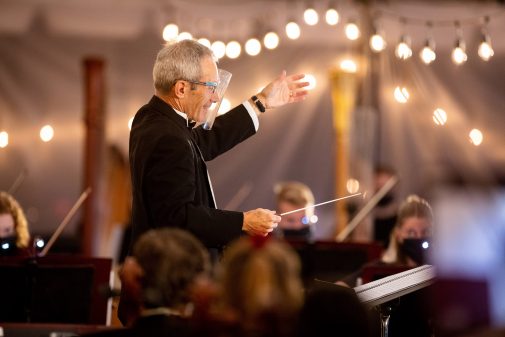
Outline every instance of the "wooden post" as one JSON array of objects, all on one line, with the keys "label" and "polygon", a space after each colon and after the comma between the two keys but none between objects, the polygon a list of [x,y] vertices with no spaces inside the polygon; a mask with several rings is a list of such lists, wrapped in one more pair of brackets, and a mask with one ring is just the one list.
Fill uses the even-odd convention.
[{"label": "wooden post", "polygon": [[84,207],[84,216],[82,232],[82,253],[86,256],[90,256],[95,255],[96,251],[95,242],[96,224],[100,223],[100,212],[102,196],[101,179],[103,168],[105,133],[105,113],[104,104],[105,98],[104,61],[99,58],[86,58],[83,63],[84,69],[84,82],[85,114],[84,118],[85,130],[84,171],[84,189],[91,187],[92,191]]}]

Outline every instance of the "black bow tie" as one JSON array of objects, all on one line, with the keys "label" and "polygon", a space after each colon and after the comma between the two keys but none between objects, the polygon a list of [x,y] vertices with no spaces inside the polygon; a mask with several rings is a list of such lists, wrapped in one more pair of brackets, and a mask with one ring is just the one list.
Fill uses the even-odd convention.
[{"label": "black bow tie", "polygon": [[189,130],[193,129],[196,124],[196,122],[194,121],[189,121],[188,119],[188,124],[187,126]]}]

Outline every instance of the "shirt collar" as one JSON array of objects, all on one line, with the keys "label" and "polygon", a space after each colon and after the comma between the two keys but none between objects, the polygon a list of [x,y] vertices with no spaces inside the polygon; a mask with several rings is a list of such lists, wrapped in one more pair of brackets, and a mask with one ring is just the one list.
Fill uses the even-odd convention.
[{"label": "shirt collar", "polygon": [[190,122],[186,113],[180,111],[174,108],[173,108],[176,113],[180,116],[184,118],[186,121],[186,126],[189,127],[190,125],[194,125],[194,122]]}]

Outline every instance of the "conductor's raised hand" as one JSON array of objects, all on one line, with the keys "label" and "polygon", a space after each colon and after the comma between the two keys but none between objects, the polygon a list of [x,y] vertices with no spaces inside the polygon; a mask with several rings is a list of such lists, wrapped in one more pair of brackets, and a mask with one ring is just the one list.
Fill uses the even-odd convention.
[{"label": "conductor's raised hand", "polygon": [[258,209],[244,212],[244,217],[242,230],[246,232],[250,235],[257,236],[265,236],[276,228],[278,223],[281,219],[281,217],[277,215],[275,211],[259,208]]},{"label": "conductor's raised hand", "polygon": [[279,77],[267,85],[258,96],[263,96],[265,103],[267,109],[279,107],[289,103],[299,102],[303,100],[307,97],[308,93],[306,89],[310,82],[303,81],[299,81],[306,76],[303,74],[287,75],[285,69]]}]

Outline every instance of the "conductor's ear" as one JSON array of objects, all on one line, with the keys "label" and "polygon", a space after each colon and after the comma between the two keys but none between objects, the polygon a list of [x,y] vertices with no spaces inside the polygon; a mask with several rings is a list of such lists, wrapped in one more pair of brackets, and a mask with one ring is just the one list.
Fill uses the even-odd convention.
[{"label": "conductor's ear", "polygon": [[176,97],[181,98],[183,98],[184,97],[186,92],[189,88],[184,81],[177,81],[174,86],[174,89]]}]

